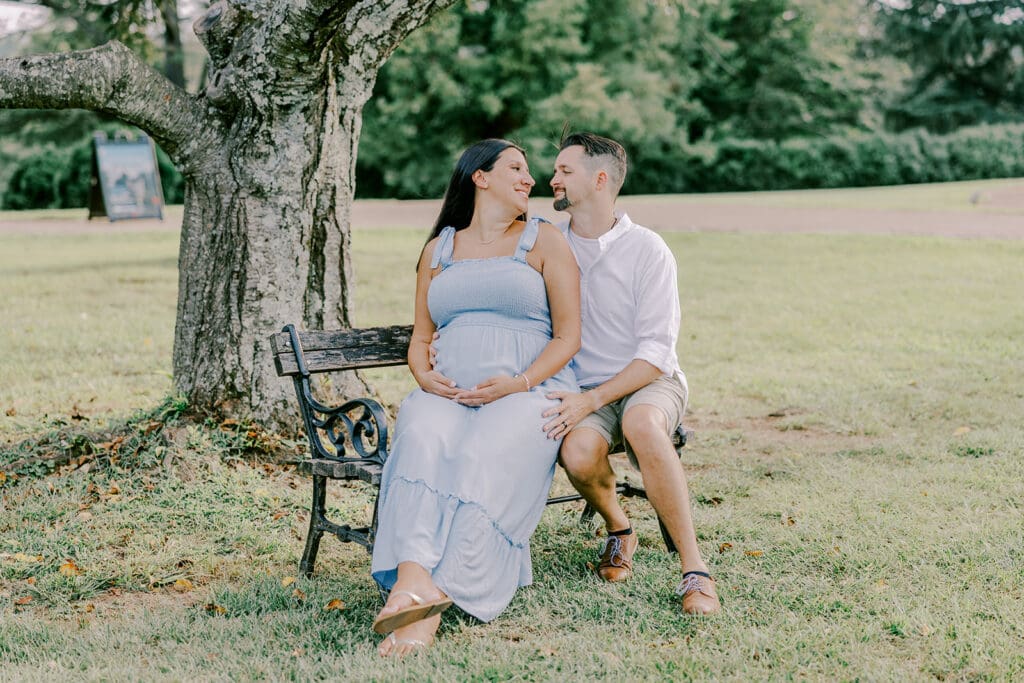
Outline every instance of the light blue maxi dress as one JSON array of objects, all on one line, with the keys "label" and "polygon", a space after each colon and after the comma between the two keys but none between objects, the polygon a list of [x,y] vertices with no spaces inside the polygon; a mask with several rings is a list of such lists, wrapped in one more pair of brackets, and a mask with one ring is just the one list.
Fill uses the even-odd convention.
[{"label": "light blue maxi dress", "polygon": [[[378,509],[378,525],[371,566],[373,578],[387,590],[395,584],[398,563],[411,560],[430,570],[435,584],[466,612],[483,621],[491,621],[507,607],[518,588],[533,582],[529,540],[541,517],[552,480],[560,441],[546,438],[542,413],[557,402],[545,398],[545,392],[578,389],[569,367],[527,392],[518,392],[481,407],[467,407],[417,388],[401,404],[394,431],[390,455],[383,469]],[[454,228],[444,228],[434,250],[432,267],[443,267],[430,284],[427,307],[438,330],[436,369],[465,389],[498,374],[520,374],[533,362],[553,336],[544,278],[525,260],[538,235],[537,218],[527,223],[513,256],[452,261]]]}]

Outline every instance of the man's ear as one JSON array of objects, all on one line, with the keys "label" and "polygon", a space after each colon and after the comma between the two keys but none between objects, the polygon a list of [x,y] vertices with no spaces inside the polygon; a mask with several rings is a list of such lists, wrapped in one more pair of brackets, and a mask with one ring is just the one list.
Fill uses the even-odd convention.
[{"label": "man's ear", "polygon": [[485,189],[489,186],[484,172],[480,168],[473,173],[471,177],[474,183],[478,188]]},{"label": "man's ear", "polygon": [[606,171],[602,170],[596,174],[595,181],[595,189],[600,190],[605,189],[608,183],[608,175]]}]

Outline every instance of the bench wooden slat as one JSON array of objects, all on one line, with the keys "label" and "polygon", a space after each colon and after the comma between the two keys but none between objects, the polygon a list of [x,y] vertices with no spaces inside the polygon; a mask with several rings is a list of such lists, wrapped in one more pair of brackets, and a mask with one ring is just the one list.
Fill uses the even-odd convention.
[{"label": "bench wooden slat", "polygon": [[[407,362],[407,353],[412,331],[412,325],[342,330],[302,331],[298,333],[307,368],[310,373],[329,372],[366,368],[403,365]],[[292,348],[289,334],[281,331],[270,338],[276,369],[279,376],[293,376],[300,373]]]},{"label": "bench wooden slat", "polygon": [[334,461],[336,460],[320,459],[306,459],[295,461],[296,469],[299,473],[309,476],[320,476],[338,480],[360,480],[375,486],[380,486],[382,467],[375,463],[355,463]]}]

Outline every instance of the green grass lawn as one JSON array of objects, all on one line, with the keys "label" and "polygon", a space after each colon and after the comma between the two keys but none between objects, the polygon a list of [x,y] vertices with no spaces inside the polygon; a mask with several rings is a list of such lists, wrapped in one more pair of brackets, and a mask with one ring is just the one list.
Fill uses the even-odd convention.
[{"label": "green grass lawn", "polygon": [[[285,467],[260,462],[252,453],[253,442],[267,437],[242,426],[174,422],[152,434],[152,418],[140,413],[122,444],[101,444],[117,458],[98,458],[48,476],[9,478],[0,489],[0,657],[3,680],[619,680],[750,679],[871,680],[1010,680],[1024,677],[1024,432],[1020,426],[1024,408],[1024,242],[856,236],[669,233],[664,236],[678,257],[684,322],[678,350],[691,385],[691,444],[685,452],[700,542],[719,584],[724,613],[710,619],[682,618],[672,591],[678,579],[677,560],[663,551],[655,520],[644,501],[626,502],[641,537],[637,574],[626,586],[604,586],[587,571],[601,540],[577,526],[572,506],[547,510],[534,541],[536,584],[520,592],[505,615],[485,626],[452,611],[444,617],[438,647],[404,662],[379,661],[369,624],[379,605],[364,550],[324,539],[315,578],[294,580],[307,518],[308,484]],[[176,282],[174,233],[0,237],[0,305],[5,353],[0,358],[0,460],[19,458],[18,441],[63,441],[122,422],[137,408],[175,413],[169,374]],[[361,325],[409,322],[414,263],[424,235],[396,228],[355,234],[356,320]],[[363,515],[371,503],[365,489],[335,486],[328,500],[338,515]],[[412,384],[402,370],[373,375],[384,398],[394,404]],[[337,598],[344,609],[323,609]]]},{"label": "green grass lawn", "polygon": [[[742,192],[675,195],[670,199],[683,205],[714,205],[761,206],[787,208],[833,208],[932,211],[946,211],[1007,214],[1024,214],[1024,208],[1019,204],[1001,204],[993,200],[1000,192],[1021,187],[1022,179],[1000,179],[955,182],[951,183],[925,183],[916,185],[764,192]],[[629,202],[664,201],[666,196],[652,196],[646,197],[631,197]]]}]

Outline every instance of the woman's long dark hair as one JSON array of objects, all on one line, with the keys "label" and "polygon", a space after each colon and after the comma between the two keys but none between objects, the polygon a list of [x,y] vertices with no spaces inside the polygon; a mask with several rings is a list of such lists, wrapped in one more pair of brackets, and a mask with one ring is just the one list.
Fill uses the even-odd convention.
[{"label": "woman's long dark hair", "polygon": [[[491,138],[476,143],[465,150],[457,162],[446,191],[440,213],[426,242],[428,243],[440,234],[445,227],[452,226],[458,231],[467,227],[472,219],[475,206],[475,185],[471,177],[477,170],[490,171],[502,152],[509,148],[514,148],[525,155],[525,150],[510,141]],[[517,218],[524,221],[527,214],[523,214]]]}]

